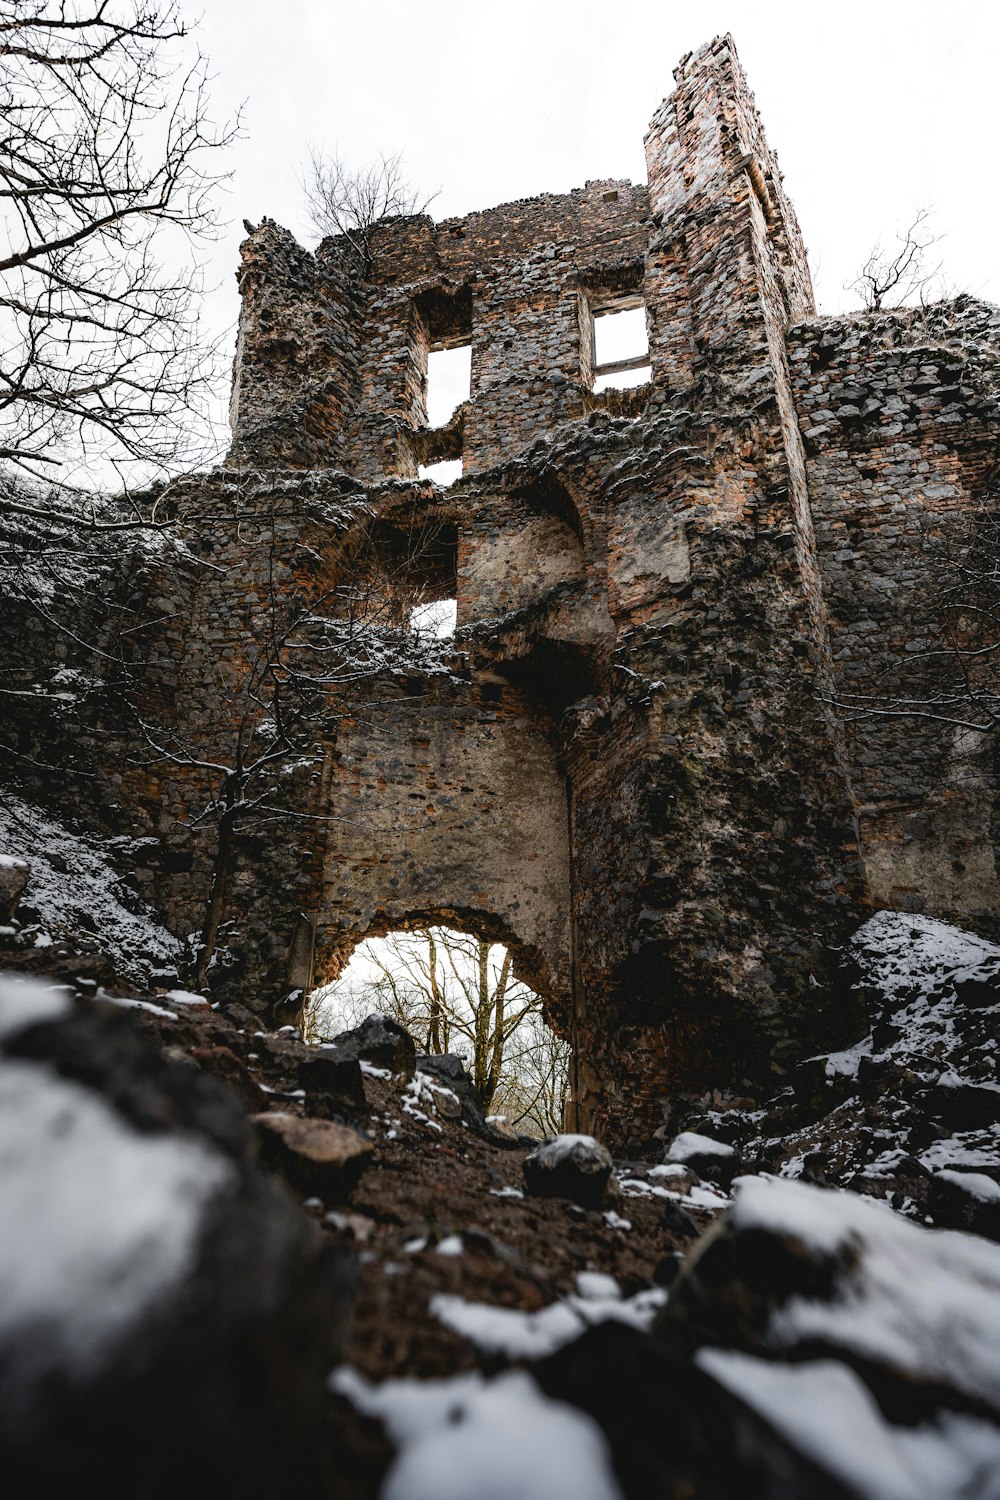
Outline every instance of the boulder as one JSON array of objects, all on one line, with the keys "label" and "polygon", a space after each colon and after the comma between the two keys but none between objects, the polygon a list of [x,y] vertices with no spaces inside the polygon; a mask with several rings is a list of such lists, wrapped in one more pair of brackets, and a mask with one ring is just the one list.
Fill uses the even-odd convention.
[{"label": "boulder", "polygon": [[452,1091],[457,1098],[461,1107],[461,1117],[471,1129],[483,1138],[496,1139],[486,1120],[485,1114],[478,1100],[472,1080],[461,1057],[456,1054],[427,1054],[416,1057],[416,1070],[429,1076]]},{"label": "boulder", "polygon": [[[873,1200],[781,1179],[746,1178],[738,1185],[735,1205],[694,1248],[657,1321],[656,1333],[675,1354],[691,1356],[696,1367],[756,1413],[782,1440],[853,1494],[871,1497],[993,1493],[982,1479],[1000,1464],[1000,1248],[970,1235],[923,1228]],[[934,1473],[934,1485],[924,1485],[921,1476]]]},{"label": "boulder", "polygon": [[740,1156],[733,1146],[692,1131],[686,1131],[675,1137],[666,1150],[664,1158],[665,1163],[682,1165],[696,1174],[698,1178],[726,1186],[730,1185],[740,1169]]},{"label": "boulder", "polygon": [[0,854],[0,924],[7,924],[12,920],[27,886],[30,876],[30,865],[25,861],[7,854]]},{"label": "boulder", "polygon": [[330,1112],[342,1111],[348,1113],[364,1112],[366,1106],[363,1081],[357,1056],[335,1044],[306,1045],[290,1029],[286,1032],[273,1033],[256,1039],[256,1046],[266,1057],[269,1063],[280,1071],[288,1087],[300,1087],[309,1094],[315,1108],[318,1095],[326,1098]]},{"label": "boulder", "polygon": [[264,1500],[288,1485],[303,1496],[327,1493],[332,1479],[324,1427],[327,1410],[325,1376],[341,1351],[353,1281],[351,1262],[251,1158],[252,1140],[242,1107],[226,1086],[187,1063],[164,1059],[140,1037],[133,1012],[102,1013],[88,1005],[54,1008],[41,986],[33,1008],[9,981],[0,981],[0,1014],[9,1017],[0,1042],[0,1449],[6,1491],[54,1500],[78,1488],[81,1474],[107,1500],[142,1494],[155,1500],[234,1494]]},{"label": "boulder", "polygon": [[279,1112],[255,1115],[263,1158],[281,1172],[295,1190],[307,1195],[315,1194],[327,1202],[344,1199],[356,1184],[373,1154],[372,1145],[354,1129],[324,1119],[302,1118]]},{"label": "boulder", "polygon": [[338,1034],[333,1040],[335,1045],[346,1053],[387,1071],[394,1076],[402,1075],[407,1080],[413,1077],[416,1066],[416,1045],[411,1035],[391,1017],[379,1014],[367,1016],[359,1027]]},{"label": "boulder", "polygon": [[933,1173],[928,1186],[927,1209],[935,1225],[941,1228],[967,1231],[1000,1242],[1000,1184],[990,1176],[974,1171],[943,1169]]},{"label": "boulder", "polygon": [[613,1162],[608,1151],[591,1136],[574,1134],[561,1134],[547,1139],[525,1157],[523,1164],[524,1179],[529,1192],[537,1196],[568,1199],[586,1209],[600,1210],[611,1197]]}]

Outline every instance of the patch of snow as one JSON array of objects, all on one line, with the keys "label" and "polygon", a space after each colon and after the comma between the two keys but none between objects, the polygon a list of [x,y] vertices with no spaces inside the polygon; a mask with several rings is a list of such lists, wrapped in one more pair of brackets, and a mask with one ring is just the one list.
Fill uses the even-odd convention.
[{"label": "patch of snow", "polygon": [[666,1293],[657,1288],[641,1292],[629,1299],[623,1299],[617,1286],[614,1295],[571,1295],[535,1312],[530,1312],[469,1301],[457,1295],[439,1294],[431,1298],[428,1310],[452,1331],[467,1339],[485,1352],[516,1358],[541,1359],[574,1339],[590,1325],[610,1318],[644,1331],[650,1327],[655,1313],[666,1301]]},{"label": "patch of snow", "polygon": [[695,1356],[696,1363],[720,1384],[758,1413],[794,1448],[865,1500],[935,1500],[992,1493],[990,1482],[1000,1466],[1000,1432],[990,1423],[945,1412],[934,1423],[915,1427],[894,1427],[886,1420],[870,1392],[854,1371],[835,1360],[819,1360],[790,1364],[774,1363],[733,1351],[702,1349]]},{"label": "patch of snow", "polygon": [[0,974],[0,1040],[34,1025],[62,1019],[72,1010],[72,1003],[66,990],[29,977],[13,974]]},{"label": "patch of snow", "polygon": [[592,1135],[568,1133],[561,1133],[541,1143],[547,1148],[547,1153],[552,1161],[560,1160],[571,1153],[575,1146],[593,1148],[597,1146],[596,1140]]},{"label": "patch of snow", "polygon": [[976,1236],[943,1230],[927,1231],[873,1199],[775,1178],[741,1178],[731,1216],[737,1229],[762,1229],[800,1241],[807,1249],[829,1257],[845,1256],[851,1266],[840,1273],[831,1298],[820,1301],[797,1296],[772,1313],[766,1336],[767,1345],[776,1352],[817,1339],[881,1362],[921,1382],[949,1384],[971,1396],[1000,1405],[1000,1247]]},{"label": "patch of snow", "polygon": [[1000,1202],[1000,1184],[991,1177],[984,1174],[972,1172],[961,1172],[944,1169],[934,1173],[935,1178],[955,1184],[980,1202]]},{"label": "patch of snow", "polygon": [[465,1252],[462,1237],[456,1233],[443,1238],[435,1247],[436,1254],[452,1257],[461,1255]]},{"label": "patch of snow", "polygon": [[527,1372],[508,1372],[489,1382],[477,1373],[440,1381],[393,1380],[374,1387],[351,1369],[340,1369],[331,1377],[331,1387],[367,1416],[380,1419],[400,1451],[381,1492],[381,1500],[527,1500],[621,1500],[605,1438],[594,1421],[575,1408],[545,1396]]},{"label": "patch of snow", "polygon": [[861,1059],[873,1055],[873,1038],[869,1035],[849,1048],[824,1055],[825,1071],[828,1077],[842,1076],[856,1079],[859,1070]]},{"label": "patch of snow", "polygon": [[586,1300],[607,1299],[620,1300],[622,1294],[617,1280],[612,1276],[604,1273],[589,1271],[582,1271],[577,1274],[576,1281],[577,1294]]},{"label": "patch of snow", "polygon": [[964,1166],[971,1167],[997,1165],[1000,1160],[1000,1122],[980,1131],[961,1132],[934,1142],[919,1155],[920,1162],[930,1170]]},{"label": "patch of snow", "polygon": [[523,1191],[514,1187],[506,1186],[499,1189],[489,1189],[489,1194],[498,1198],[519,1199],[523,1199],[525,1195]]},{"label": "patch of snow", "polygon": [[727,1207],[731,1201],[728,1196],[709,1187],[698,1184],[692,1187],[686,1197],[688,1202],[699,1207],[716,1210]]},{"label": "patch of snow", "polygon": [[207,998],[199,994],[181,989],[171,989],[166,992],[164,998],[176,1004],[192,1006],[210,1007],[210,1003]]},{"label": "patch of snow", "polygon": [[632,1226],[632,1221],[619,1215],[613,1210],[607,1210],[604,1214],[604,1221],[608,1227],[616,1230],[625,1231],[631,1230]]},{"label": "patch of snow", "polygon": [[688,1169],[680,1161],[654,1166],[648,1171],[648,1178],[655,1182],[663,1179],[674,1178],[684,1175]]},{"label": "patch of snow", "polygon": [[722,1160],[730,1160],[736,1156],[736,1150],[731,1146],[695,1132],[687,1131],[678,1135],[671,1143],[668,1149],[668,1155],[672,1163],[682,1164],[697,1156],[714,1156]]},{"label": "patch of snow", "polygon": [[177,1016],[170,1010],[151,1002],[138,999],[111,995],[101,989],[98,993],[98,998],[102,1001],[121,1009],[137,1009],[171,1021],[177,1021]]},{"label": "patch of snow", "polygon": [[368,1076],[387,1081],[391,1080],[392,1075],[390,1070],[380,1068],[365,1059],[359,1059],[359,1066],[361,1071]]},{"label": "patch of snow", "polygon": [[25,1372],[42,1380],[54,1365],[82,1370],[99,1366],[131,1324],[181,1280],[192,1264],[205,1206],[234,1178],[232,1165],[197,1139],[137,1132],[91,1092],[77,1083],[56,1077],[38,1063],[0,1061],[0,1209],[0,1336],[23,1332],[35,1367]]}]

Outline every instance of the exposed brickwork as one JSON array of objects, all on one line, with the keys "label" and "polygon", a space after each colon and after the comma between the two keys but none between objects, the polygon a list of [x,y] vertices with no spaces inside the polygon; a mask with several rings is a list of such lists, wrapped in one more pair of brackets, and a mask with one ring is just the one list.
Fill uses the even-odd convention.
[{"label": "exposed brickwork", "polygon": [[[355,665],[328,688],[309,754],[283,770],[281,813],[242,827],[227,910],[233,964],[219,976],[220,994],[272,1015],[314,977],[334,975],[362,938],[429,917],[456,921],[511,942],[518,972],[543,990],[552,1018],[576,1043],[579,1120],[622,1148],[649,1138],[678,1088],[750,1087],[839,1035],[844,1013],[832,981],[835,948],[870,903],[920,907],[985,927],[996,904],[993,747],[934,722],[849,720],[844,695],[875,692],[933,629],[935,540],[961,547],[996,451],[1000,314],[968,300],[919,313],[817,320],[801,236],[730,40],[723,37],[685,60],[647,135],[649,187],[609,181],[448,221],[397,219],[375,234],[371,275],[360,275],[336,240],[309,254],[268,220],[243,244],[243,312],[234,380],[234,448],[226,470],[176,488],[188,558],[145,566],[149,716],[199,752],[202,765],[138,764],[134,747],[110,774],[116,800],[150,818],[144,881],[181,932],[199,927],[212,874],[212,829],[198,819],[237,734],[272,606],[357,627],[400,660]],[[653,381],[632,391],[594,394],[591,311],[619,295],[646,302]],[[472,397],[443,431],[426,426],[428,349],[471,342]],[[418,649],[404,634],[412,600],[455,596],[459,615],[454,651]],[[465,475],[451,490],[416,481],[417,464],[461,456]]]}]

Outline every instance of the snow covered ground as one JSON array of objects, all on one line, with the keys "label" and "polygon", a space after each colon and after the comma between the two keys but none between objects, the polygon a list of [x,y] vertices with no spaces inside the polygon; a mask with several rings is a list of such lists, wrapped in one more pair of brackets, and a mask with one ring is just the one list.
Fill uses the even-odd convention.
[{"label": "snow covered ground", "polygon": [[58,938],[80,934],[111,956],[122,975],[141,985],[175,977],[182,950],[180,942],[170,934],[116,872],[107,851],[96,838],[82,836],[6,789],[0,797],[0,853],[27,861],[31,873],[23,902],[38,915],[27,931],[37,948],[49,946]]}]

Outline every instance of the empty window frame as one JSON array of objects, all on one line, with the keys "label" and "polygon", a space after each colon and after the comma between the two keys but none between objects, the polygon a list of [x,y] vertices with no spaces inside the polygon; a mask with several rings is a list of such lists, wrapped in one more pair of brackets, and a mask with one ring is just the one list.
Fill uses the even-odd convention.
[{"label": "empty window frame", "polygon": [[643,385],[652,379],[645,305],[640,295],[630,294],[603,301],[591,300],[589,304],[592,332],[592,388],[595,393],[611,388],[620,389]]},{"label": "empty window frame", "polygon": [[457,601],[453,598],[427,601],[414,606],[410,615],[410,631],[424,641],[429,642],[436,640],[448,639],[454,636],[457,622]]},{"label": "empty window frame", "polygon": [[445,427],[459,406],[469,400],[471,385],[471,342],[457,345],[429,349],[427,359],[427,383],[426,408],[428,425],[433,429]]},{"label": "empty window frame", "polygon": [[463,477],[463,459],[449,459],[426,464],[418,464],[418,479],[428,479],[442,487],[449,487]]}]

